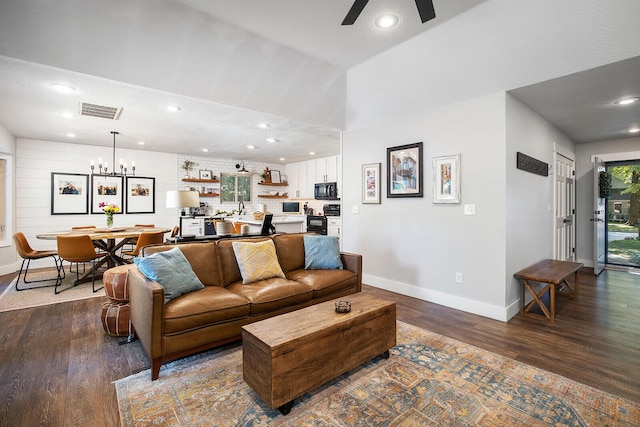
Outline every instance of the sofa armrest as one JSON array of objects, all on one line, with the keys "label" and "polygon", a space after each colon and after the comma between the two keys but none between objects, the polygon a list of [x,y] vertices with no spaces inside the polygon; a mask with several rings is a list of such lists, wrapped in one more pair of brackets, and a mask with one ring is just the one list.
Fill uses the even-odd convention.
[{"label": "sofa armrest", "polygon": [[129,269],[128,282],[128,288],[130,304],[131,320],[135,332],[151,359],[155,359],[162,356],[162,343],[164,320],[164,289],[156,282],[147,278],[137,267]]},{"label": "sofa armrest", "polygon": [[341,252],[341,258],[344,268],[357,274],[357,278],[358,282],[357,287],[357,292],[361,292],[362,280],[362,255],[353,253]]}]

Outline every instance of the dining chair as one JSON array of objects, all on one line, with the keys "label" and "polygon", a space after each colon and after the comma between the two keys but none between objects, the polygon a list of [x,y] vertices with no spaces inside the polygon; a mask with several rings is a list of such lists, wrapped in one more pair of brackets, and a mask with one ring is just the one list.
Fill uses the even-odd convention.
[{"label": "dining chair", "polygon": [[[134,236],[134,238],[129,239],[129,241],[123,245],[121,251],[121,255],[125,253],[125,251],[132,251],[134,250],[137,243],[138,238]],[[135,224],[134,227],[137,228],[155,228],[155,224]]]},{"label": "dining chair", "polygon": [[132,258],[138,256],[140,251],[142,247],[153,244],[159,244],[164,243],[164,231],[157,232],[144,232],[139,235],[136,245],[134,249],[130,251],[126,251],[122,252],[122,256],[127,256]]},{"label": "dining chair", "polygon": [[[16,283],[16,290],[20,291],[33,288],[19,288],[20,278],[24,270],[23,283],[26,284],[49,281],[55,280],[53,278],[49,279],[27,280],[27,275],[30,263],[30,261],[50,257],[54,258],[55,265],[58,272],[58,276],[62,275],[64,279],[64,269],[62,265],[62,261],[59,257],[57,251],[53,250],[34,250],[29,244],[26,238],[22,232],[17,232],[12,236],[19,256],[23,259],[21,265]],[[54,286],[53,284],[48,286]]]},{"label": "dining chair", "polygon": [[176,225],[172,229],[169,239],[166,240],[165,243],[176,243],[176,239],[179,233],[180,229],[180,227]]},{"label": "dining chair", "polygon": [[[95,284],[95,260],[103,255],[97,253],[90,237],[84,233],[80,235],[58,235],[57,240],[58,256],[62,259],[76,265],[76,281],[65,289],[57,290],[62,284],[63,275],[62,277],[59,272],[56,282],[54,293],[57,294],[63,291],[79,284],[79,263],[92,262],[92,286],[93,292],[97,292],[101,287],[96,289]],[[72,268],[69,270],[72,272]]]}]

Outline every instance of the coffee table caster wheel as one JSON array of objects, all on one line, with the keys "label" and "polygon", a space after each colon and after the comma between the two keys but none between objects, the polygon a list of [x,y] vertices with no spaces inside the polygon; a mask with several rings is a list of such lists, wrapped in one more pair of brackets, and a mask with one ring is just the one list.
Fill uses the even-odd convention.
[{"label": "coffee table caster wheel", "polygon": [[382,352],[382,356],[386,359],[389,359],[390,355],[390,353],[388,349],[387,352],[386,350],[383,354]]},{"label": "coffee table caster wheel", "polygon": [[289,414],[293,406],[294,402],[294,400],[291,401],[279,407],[278,410],[283,414],[281,415],[285,415]]}]

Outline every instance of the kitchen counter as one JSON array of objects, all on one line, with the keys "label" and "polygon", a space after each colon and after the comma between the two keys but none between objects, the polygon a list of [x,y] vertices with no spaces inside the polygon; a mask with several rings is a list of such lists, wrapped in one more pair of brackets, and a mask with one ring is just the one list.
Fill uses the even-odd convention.
[{"label": "kitchen counter", "polygon": [[[274,215],[272,219],[272,225],[276,228],[276,232],[287,233],[303,232],[306,228],[306,217],[303,215],[283,215]],[[229,217],[225,219],[234,223],[239,222],[250,225],[250,233],[260,232],[262,227],[263,220],[258,220],[254,219],[253,215],[241,215],[237,216]]]}]

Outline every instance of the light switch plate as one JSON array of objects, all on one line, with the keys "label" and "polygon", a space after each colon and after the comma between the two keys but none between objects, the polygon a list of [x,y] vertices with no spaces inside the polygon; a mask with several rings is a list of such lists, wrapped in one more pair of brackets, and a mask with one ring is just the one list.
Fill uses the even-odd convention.
[{"label": "light switch plate", "polygon": [[464,214],[467,215],[475,215],[475,204],[465,204],[464,207]]}]

